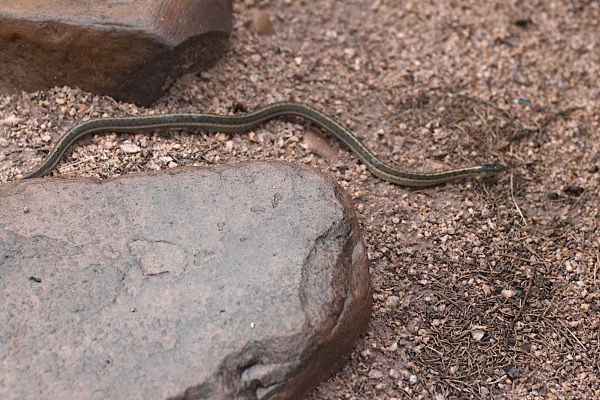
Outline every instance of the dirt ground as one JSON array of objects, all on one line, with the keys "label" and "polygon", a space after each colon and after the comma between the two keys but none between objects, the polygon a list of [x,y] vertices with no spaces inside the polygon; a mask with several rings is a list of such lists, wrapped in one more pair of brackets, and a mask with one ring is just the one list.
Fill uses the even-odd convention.
[{"label": "dirt ground", "polygon": [[[309,164],[332,175],[354,198],[372,263],[374,305],[371,322],[344,369],[313,392],[309,399],[600,399],[600,59],[600,3],[596,1],[475,1],[449,2],[378,0],[255,1],[234,2],[236,22],[227,55],[213,70],[179,79],[153,107],[146,109],[69,88],[0,96],[0,181],[13,180],[34,167],[57,139],[72,125],[90,117],[175,112],[236,113],[275,101],[292,100],[310,103],[351,127],[375,153],[408,169],[423,171],[491,162],[507,164],[511,170],[496,178],[468,180],[421,190],[402,188],[376,179],[344,147],[302,120],[273,121],[246,135],[167,133],[105,136],[84,141],[60,165],[55,175],[115,176],[133,171],[259,159],[279,159]],[[272,18],[274,34],[260,36],[269,27],[257,21],[255,10],[261,9]]]}]

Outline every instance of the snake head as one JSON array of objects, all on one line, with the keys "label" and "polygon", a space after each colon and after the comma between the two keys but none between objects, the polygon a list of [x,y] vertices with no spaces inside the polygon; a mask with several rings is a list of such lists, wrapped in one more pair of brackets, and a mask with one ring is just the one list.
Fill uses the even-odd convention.
[{"label": "snake head", "polygon": [[500,164],[485,164],[480,166],[480,171],[482,174],[491,175],[497,174],[505,171],[509,169],[505,166]]}]

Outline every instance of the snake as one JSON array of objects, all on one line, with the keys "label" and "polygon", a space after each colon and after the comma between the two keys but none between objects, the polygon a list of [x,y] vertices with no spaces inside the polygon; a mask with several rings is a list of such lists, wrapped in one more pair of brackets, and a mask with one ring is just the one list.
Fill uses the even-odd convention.
[{"label": "snake", "polygon": [[301,117],[313,123],[345,144],[368,169],[373,175],[387,182],[408,187],[421,187],[437,185],[463,178],[498,174],[506,169],[503,165],[494,163],[423,173],[404,171],[383,162],[350,130],[332,118],[312,107],[302,103],[288,102],[281,102],[267,105],[246,113],[230,115],[190,113],[162,114],[158,115],[127,117],[110,117],[91,119],[73,127],[62,136],[37,168],[25,175],[24,179],[46,176],[54,169],[69,148],[81,138],[93,133],[124,132],[133,133],[143,131],[162,129],[199,129],[210,132],[236,133],[249,131],[261,124],[278,117],[289,116]]}]

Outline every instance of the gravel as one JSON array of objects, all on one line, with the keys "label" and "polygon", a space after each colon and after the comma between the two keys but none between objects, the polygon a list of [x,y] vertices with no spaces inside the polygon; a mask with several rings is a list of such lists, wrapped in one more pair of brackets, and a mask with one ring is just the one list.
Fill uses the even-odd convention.
[{"label": "gravel", "polygon": [[[600,398],[600,228],[600,137],[600,45],[598,1],[462,2],[458,5],[413,1],[249,1],[235,2],[236,23],[228,55],[213,70],[180,78],[152,108],[143,108],[69,88],[0,96],[0,180],[14,180],[37,164],[60,135],[77,122],[105,115],[141,115],[171,112],[235,113],[283,99],[311,103],[349,126],[379,155],[408,169],[423,171],[486,162],[502,162],[512,169],[498,178],[466,181],[422,190],[406,189],[377,180],[339,142],[314,139],[317,129],[296,118],[271,122],[245,135],[207,134],[200,132],[163,132],[127,135],[112,134],[85,140],[62,162],[54,175],[111,177],[135,171],[260,159],[276,159],[309,164],[332,175],[353,197],[365,231],[374,285],[373,318],[345,368],[315,391],[310,399]],[[269,16],[273,29],[254,30],[257,9]]]}]

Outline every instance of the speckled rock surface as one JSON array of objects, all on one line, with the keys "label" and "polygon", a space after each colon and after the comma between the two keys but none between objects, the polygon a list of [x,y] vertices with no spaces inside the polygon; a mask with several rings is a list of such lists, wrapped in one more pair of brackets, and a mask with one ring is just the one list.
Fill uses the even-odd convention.
[{"label": "speckled rock surface", "polygon": [[0,92],[16,88],[29,91],[64,85],[76,86],[92,92],[147,105],[160,96],[170,77],[174,79],[186,71],[209,68],[221,56],[232,26],[231,0],[139,0],[117,1],[73,0],[38,0],[34,1],[4,0],[0,6]]},{"label": "speckled rock surface", "polygon": [[0,360],[0,399],[66,398],[141,399],[191,398],[198,399],[280,399],[301,397],[341,365],[368,321],[371,303],[368,263],[362,237],[351,203],[333,181],[309,168],[274,162],[259,162],[209,168],[135,174],[107,181],[53,179],[12,182],[0,186]]}]

